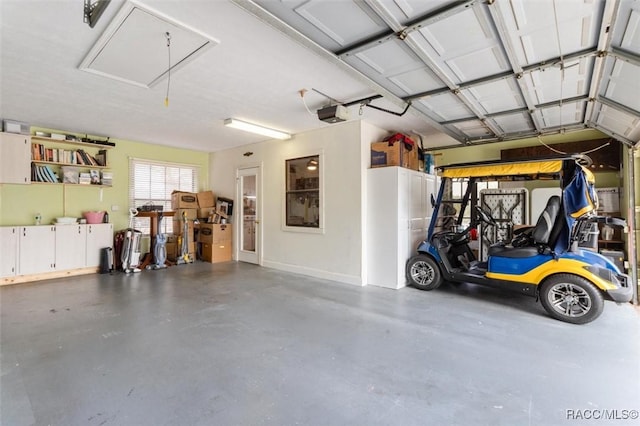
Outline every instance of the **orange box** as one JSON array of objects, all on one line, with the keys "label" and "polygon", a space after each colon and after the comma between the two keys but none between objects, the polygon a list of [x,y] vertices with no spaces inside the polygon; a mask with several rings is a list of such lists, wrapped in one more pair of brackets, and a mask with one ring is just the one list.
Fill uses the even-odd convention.
[{"label": "orange box", "polygon": [[219,243],[233,240],[232,239],[232,228],[231,224],[221,224],[201,223],[199,226],[198,238],[198,242],[205,243]]},{"label": "orange box", "polygon": [[213,263],[231,261],[232,259],[232,254],[231,250],[232,248],[231,241],[225,241],[227,242],[213,243],[214,244],[206,243],[201,243],[201,252],[202,260],[208,262]]}]

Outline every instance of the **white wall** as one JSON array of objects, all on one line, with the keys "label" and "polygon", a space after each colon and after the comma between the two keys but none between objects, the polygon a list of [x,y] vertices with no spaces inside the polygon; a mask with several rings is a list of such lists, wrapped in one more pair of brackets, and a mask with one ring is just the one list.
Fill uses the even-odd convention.
[{"label": "white wall", "polygon": [[[263,265],[266,266],[362,286],[365,267],[363,257],[366,195],[365,172],[369,165],[369,143],[385,136],[386,132],[360,120],[329,125],[313,131],[295,135],[290,141],[270,141],[210,154],[210,171],[211,187],[216,195],[235,199],[236,168],[261,164],[263,181],[262,200],[263,209],[262,216],[263,235],[262,240]],[[324,233],[291,232],[283,229],[283,216],[285,185],[285,160],[310,155],[322,153],[323,159]],[[248,151],[254,152],[252,156],[246,158],[243,154]]]}]

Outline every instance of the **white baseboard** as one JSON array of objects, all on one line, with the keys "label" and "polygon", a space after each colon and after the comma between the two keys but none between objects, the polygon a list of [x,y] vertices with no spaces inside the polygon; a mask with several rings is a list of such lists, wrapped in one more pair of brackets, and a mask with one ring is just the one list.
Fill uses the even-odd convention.
[{"label": "white baseboard", "polygon": [[363,281],[361,277],[322,270],[296,265],[287,264],[265,260],[263,260],[262,266],[279,270],[295,273],[311,276],[317,278],[325,279],[339,282],[359,286],[364,286]]}]

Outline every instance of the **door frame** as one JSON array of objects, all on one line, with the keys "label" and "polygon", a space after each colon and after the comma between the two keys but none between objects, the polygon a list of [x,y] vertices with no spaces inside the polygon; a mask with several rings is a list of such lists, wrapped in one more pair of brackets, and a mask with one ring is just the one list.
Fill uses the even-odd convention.
[{"label": "door frame", "polygon": [[237,208],[234,209],[234,221],[237,225],[234,231],[234,247],[235,245],[234,256],[237,261],[247,261],[240,259],[243,226],[242,203],[243,195],[241,192],[241,173],[244,171],[255,169],[256,183],[256,194],[255,249],[257,265],[263,266],[263,244],[262,240],[263,230],[263,204],[262,200],[263,188],[263,165],[260,161],[259,163],[251,163],[240,165],[236,168],[236,192]]}]

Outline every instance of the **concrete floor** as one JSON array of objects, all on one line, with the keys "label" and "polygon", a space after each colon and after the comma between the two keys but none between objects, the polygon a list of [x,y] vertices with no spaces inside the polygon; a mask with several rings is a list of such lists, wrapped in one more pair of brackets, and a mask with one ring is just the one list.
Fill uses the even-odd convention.
[{"label": "concrete floor", "polygon": [[[1,420],[3,425],[510,425],[640,424],[622,410],[640,410],[640,356],[638,311],[630,305],[619,306],[607,301],[603,315],[590,325],[574,326],[551,319],[534,299],[471,286],[445,286],[429,293],[407,288],[397,291],[373,287],[361,288],[234,262],[222,264],[197,263],[135,274],[96,275],[1,287]],[[619,420],[595,421],[574,418],[612,415]]]}]

